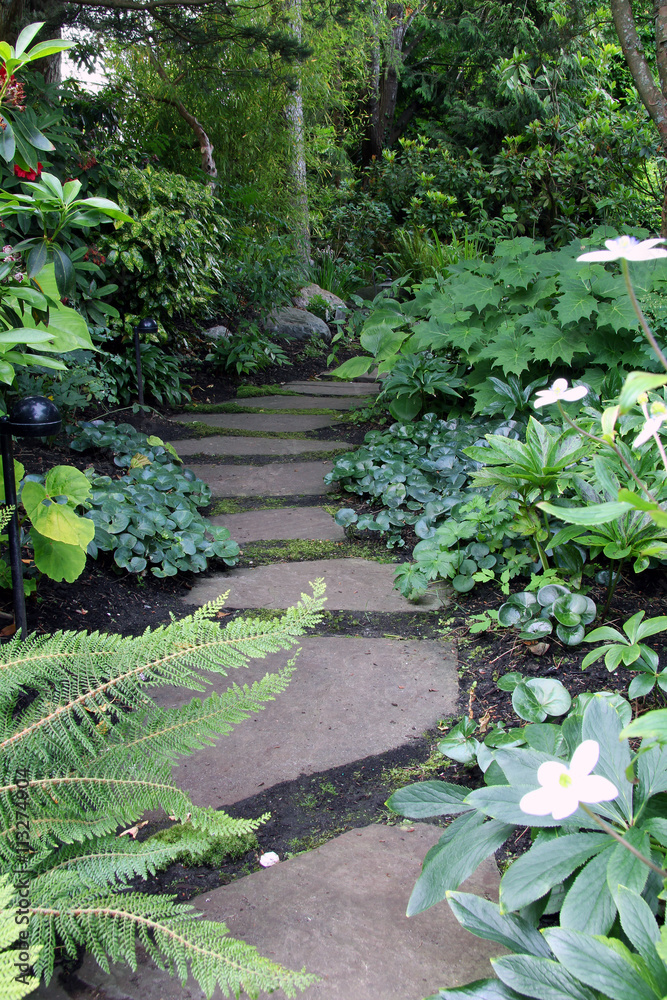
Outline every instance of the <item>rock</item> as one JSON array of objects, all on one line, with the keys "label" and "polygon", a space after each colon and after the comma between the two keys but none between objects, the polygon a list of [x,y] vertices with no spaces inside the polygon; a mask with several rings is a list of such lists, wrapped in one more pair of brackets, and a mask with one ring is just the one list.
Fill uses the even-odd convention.
[{"label": "rock", "polygon": [[267,329],[276,336],[286,339],[307,340],[314,336],[320,336],[328,342],[331,340],[331,333],[326,323],[321,319],[308,311],[291,307],[287,307],[272,312],[268,320]]},{"label": "rock", "polygon": [[312,300],[318,298],[323,300],[327,303],[325,319],[327,322],[334,320],[344,319],[348,311],[346,304],[342,299],[330,291],[323,289],[314,282],[303,287],[293,299],[294,306],[300,309],[308,310],[311,306]]},{"label": "rock", "polygon": [[222,325],[216,325],[202,332],[200,336],[215,341],[227,338],[227,337],[231,336],[231,331]]}]

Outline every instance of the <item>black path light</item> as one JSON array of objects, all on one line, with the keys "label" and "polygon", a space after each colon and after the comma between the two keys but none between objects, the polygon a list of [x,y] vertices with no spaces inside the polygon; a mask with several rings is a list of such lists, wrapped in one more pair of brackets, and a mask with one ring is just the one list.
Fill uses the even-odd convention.
[{"label": "black path light", "polygon": [[138,404],[144,405],[143,379],[142,374],[140,347],[140,334],[156,334],[158,330],[158,325],[155,319],[150,317],[142,319],[135,327],[134,331],[138,392]]},{"label": "black path light", "polygon": [[8,531],[15,623],[20,632],[21,639],[25,639],[27,634],[27,625],[21,556],[13,455],[13,437],[43,437],[58,434],[62,423],[60,414],[54,403],[44,396],[31,396],[18,401],[12,408],[8,416],[0,417],[0,445],[5,492],[5,503],[14,508],[8,527]]}]

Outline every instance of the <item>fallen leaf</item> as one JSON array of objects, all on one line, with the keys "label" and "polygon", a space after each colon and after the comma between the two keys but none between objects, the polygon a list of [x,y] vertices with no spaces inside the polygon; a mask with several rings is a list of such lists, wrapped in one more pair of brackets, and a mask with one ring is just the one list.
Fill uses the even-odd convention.
[{"label": "fallen leaf", "polygon": [[530,652],[537,656],[542,656],[546,654],[550,648],[550,644],[545,642],[537,642],[532,644],[528,644],[528,648]]},{"label": "fallen leaf", "polygon": [[4,627],[0,632],[0,636],[11,636],[15,634],[17,630],[16,624],[12,624]]},{"label": "fallen leaf", "polygon": [[148,824],[148,821],[144,821],[141,823],[139,823],[127,829],[118,835],[121,837],[128,835],[134,839],[135,839],[140,829],[144,827]]}]

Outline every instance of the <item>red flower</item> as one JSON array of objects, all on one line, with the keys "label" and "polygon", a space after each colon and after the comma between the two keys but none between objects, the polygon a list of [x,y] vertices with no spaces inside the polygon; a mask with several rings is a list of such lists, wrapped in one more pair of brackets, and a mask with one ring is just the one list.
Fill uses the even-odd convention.
[{"label": "red flower", "polygon": [[24,170],[17,165],[14,165],[13,172],[18,177],[30,181],[34,181],[41,175],[43,168],[41,162],[38,162],[36,171],[34,170]]}]

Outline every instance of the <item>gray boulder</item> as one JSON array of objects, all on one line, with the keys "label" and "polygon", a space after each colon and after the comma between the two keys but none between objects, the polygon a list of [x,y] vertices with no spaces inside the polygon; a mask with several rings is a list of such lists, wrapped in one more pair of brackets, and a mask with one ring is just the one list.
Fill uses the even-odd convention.
[{"label": "gray boulder", "polygon": [[326,303],[325,315],[324,319],[328,322],[333,319],[344,319],[348,311],[346,304],[342,299],[333,293],[320,287],[314,282],[303,287],[293,299],[294,306],[300,309],[309,310],[314,299],[319,299]]},{"label": "gray boulder", "polygon": [[230,337],[232,332],[222,325],[216,325],[202,332],[201,336],[212,341],[216,341]]},{"label": "gray boulder", "polygon": [[331,340],[331,333],[328,326],[323,320],[306,310],[290,307],[286,307],[272,312],[269,317],[267,325],[267,330],[277,337],[286,339],[307,340],[314,336],[320,336],[328,342]]}]

